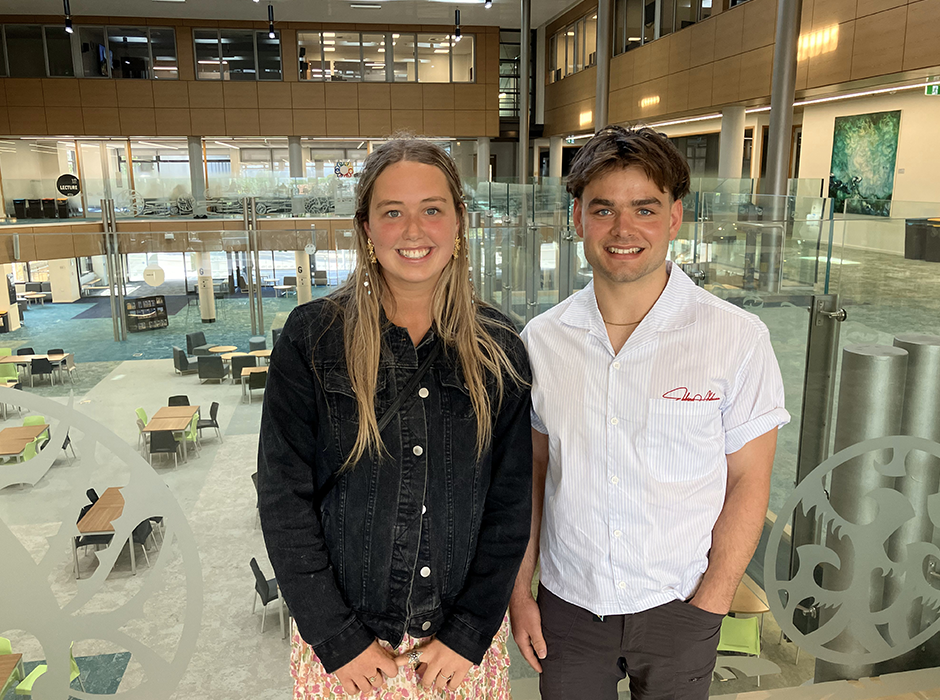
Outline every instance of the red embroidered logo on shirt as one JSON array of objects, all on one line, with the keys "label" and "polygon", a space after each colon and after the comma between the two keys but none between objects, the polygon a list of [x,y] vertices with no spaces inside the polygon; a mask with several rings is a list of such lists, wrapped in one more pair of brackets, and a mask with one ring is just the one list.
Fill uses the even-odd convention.
[{"label": "red embroidered logo on shirt", "polygon": [[719,401],[720,397],[716,395],[711,391],[707,391],[705,395],[699,394],[692,395],[689,391],[687,387],[679,387],[663,393],[662,398],[680,401]]}]

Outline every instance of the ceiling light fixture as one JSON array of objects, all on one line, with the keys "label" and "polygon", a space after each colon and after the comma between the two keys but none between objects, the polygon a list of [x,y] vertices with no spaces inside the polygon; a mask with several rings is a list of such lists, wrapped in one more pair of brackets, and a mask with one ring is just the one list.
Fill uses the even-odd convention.
[{"label": "ceiling light fixture", "polygon": [[486,9],[490,9],[491,8],[493,3],[492,0],[485,0],[484,4],[484,8]]},{"label": "ceiling light fixture", "polygon": [[351,9],[380,9],[383,7],[379,4],[367,3],[351,3],[350,6]]},{"label": "ceiling light fixture", "polygon": [[64,0],[65,29],[66,33],[73,34],[73,28],[71,19],[70,14],[70,9],[69,0]]},{"label": "ceiling light fixture", "polygon": [[268,4],[268,12],[269,28],[268,37],[272,39],[277,38],[274,29],[274,11],[273,4]]},{"label": "ceiling light fixture", "polygon": [[453,36],[454,42],[458,42],[461,40],[460,15],[460,10],[455,8],[455,30]]}]

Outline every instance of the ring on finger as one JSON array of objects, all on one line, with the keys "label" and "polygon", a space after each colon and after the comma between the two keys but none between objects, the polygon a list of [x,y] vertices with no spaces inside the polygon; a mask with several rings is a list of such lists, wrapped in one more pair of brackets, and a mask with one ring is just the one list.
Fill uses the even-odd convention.
[{"label": "ring on finger", "polygon": [[373,677],[369,677],[368,680],[370,684],[374,684],[376,680],[376,676],[371,676]]},{"label": "ring on finger", "polygon": [[416,650],[412,650],[414,651],[409,652],[408,656],[411,663],[417,664],[423,652]]}]

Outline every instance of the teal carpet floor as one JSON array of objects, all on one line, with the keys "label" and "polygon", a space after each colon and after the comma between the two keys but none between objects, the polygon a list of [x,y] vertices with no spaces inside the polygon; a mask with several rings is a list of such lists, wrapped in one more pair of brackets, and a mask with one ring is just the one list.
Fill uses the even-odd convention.
[{"label": "teal carpet floor", "polygon": [[[116,694],[131,657],[130,652],[75,657],[81,674],[81,681],[87,693],[107,695]],[[15,687],[9,690],[0,700],[12,700],[31,696],[15,695]],[[38,665],[46,661],[24,662],[24,670],[27,675]],[[73,683],[73,688],[81,689],[77,678]]]},{"label": "teal carpet floor", "polygon": [[[129,360],[171,358],[173,345],[186,349],[186,333],[204,331],[209,344],[233,345],[244,351],[248,351],[248,339],[252,336],[250,311],[246,296],[216,300],[217,321],[203,324],[197,304],[189,304],[169,316],[169,328],[129,334],[126,341],[115,341],[110,314],[100,318],[87,318],[90,303],[82,302],[33,306],[25,313],[24,324],[21,328],[0,336],[0,347],[11,347],[14,352],[21,347],[33,347],[39,354],[53,348],[61,348],[74,353],[77,364],[89,362],[117,362]],[[297,304],[296,297],[265,297],[263,301],[264,331],[267,347],[271,348],[271,329],[282,326],[289,313]],[[316,297],[327,295],[334,288],[320,287],[313,290]]]}]

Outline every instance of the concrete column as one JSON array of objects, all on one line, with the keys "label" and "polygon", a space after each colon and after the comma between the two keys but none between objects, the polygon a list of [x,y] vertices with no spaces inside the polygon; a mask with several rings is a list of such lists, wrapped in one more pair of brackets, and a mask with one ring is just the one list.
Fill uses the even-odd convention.
[{"label": "concrete column", "polygon": [[8,275],[12,275],[13,271],[12,264],[4,264],[0,266],[0,275],[2,275],[2,279],[0,279],[0,310],[6,311],[8,315],[7,324],[10,331],[18,329],[21,325],[19,313],[19,308],[15,298],[10,299],[7,281]]},{"label": "concrete column", "polygon": [[[597,58],[596,77],[596,98],[594,114],[594,128],[595,132],[608,124],[609,75],[610,69],[611,45],[611,32],[613,8],[613,0],[598,0],[596,32],[596,54]],[[658,14],[660,3],[656,3],[656,10]],[[658,20],[656,26],[659,26]]]},{"label": "concrete column", "polygon": [[[289,177],[293,180],[305,177],[305,166],[300,136],[288,136]],[[297,183],[292,182],[291,187],[291,201],[292,215],[297,216],[301,216],[304,214],[303,197],[299,192],[297,188]]]},{"label": "concrete column", "polygon": [[206,185],[202,138],[197,136],[188,136],[187,141],[192,195],[195,201],[194,210],[194,217],[204,218],[206,214],[205,200],[206,196]]},{"label": "concrete column", "polygon": [[302,304],[312,300],[311,276],[310,271],[310,257],[304,250],[299,251],[295,251],[295,260],[297,283],[296,287],[297,295],[297,303]]},{"label": "concrete column", "polygon": [[79,277],[75,258],[67,258],[48,261],[49,279],[52,295],[52,301],[58,303],[67,303],[75,301],[80,298],[80,292]]},{"label": "concrete column", "polygon": [[[771,195],[787,195],[789,161],[790,155],[797,62],[797,54],[802,6],[802,0],[778,0],[772,82],[771,111],[768,138],[767,172],[762,184],[763,193]],[[783,218],[783,210],[780,206],[781,211],[773,213],[769,220],[776,221]]]},{"label": "concrete column", "polygon": [[718,172],[718,177],[724,179],[739,179],[742,175],[745,123],[745,106],[729,106],[722,109]]},{"label": "concrete column", "polygon": [[490,137],[479,137],[477,140],[477,150],[476,177],[479,183],[490,179],[489,171],[490,155]]},{"label": "concrete column", "polygon": [[553,178],[562,178],[563,145],[564,143],[562,136],[551,136],[549,142],[549,176]]},{"label": "concrete column", "polygon": [[525,184],[527,180],[529,139],[529,101],[530,66],[531,0],[520,0],[521,7],[520,56],[520,68],[519,131],[519,150],[517,156],[518,173],[519,182]]},{"label": "concrete column", "polygon": [[209,254],[205,254],[197,251],[194,256],[197,273],[197,283],[200,312],[203,323],[213,323],[216,319],[216,313],[214,291]]}]

